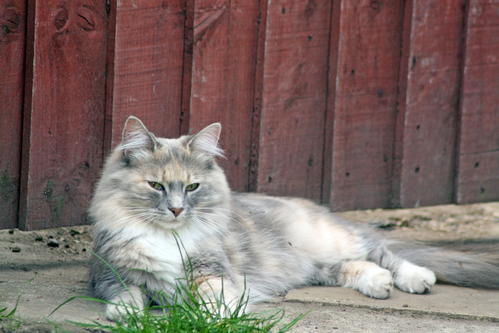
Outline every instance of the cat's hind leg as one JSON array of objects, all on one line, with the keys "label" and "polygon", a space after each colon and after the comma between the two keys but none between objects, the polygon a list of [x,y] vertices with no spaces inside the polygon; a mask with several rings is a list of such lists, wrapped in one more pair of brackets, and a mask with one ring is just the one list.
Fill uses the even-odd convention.
[{"label": "cat's hind leg", "polygon": [[430,270],[426,268],[419,266],[413,264],[405,260],[404,260],[397,270],[395,271],[394,278],[394,282],[396,287],[401,290],[406,292],[413,293],[421,294],[426,292],[430,290],[432,286],[436,283],[436,277],[434,273]]},{"label": "cat's hind leg", "polygon": [[398,256],[383,246],[378,246],[370,254],[368,259],[385,268],[393,272],[395,287],[405,292],[421,294],[429,291],[436,282],[436,276],[432,271],[424,267],[418,266]]},{"label": "cat's hind leg", "polygon": [[337,274],[337,284],[344,287],[348,287],[359,291],[367,296],[380,299],[384,299],[389,297],[393,289],[393,282],[392,273],[388,270],[380,267],[374,263],[365,261],[347,261],[340,264]]}]

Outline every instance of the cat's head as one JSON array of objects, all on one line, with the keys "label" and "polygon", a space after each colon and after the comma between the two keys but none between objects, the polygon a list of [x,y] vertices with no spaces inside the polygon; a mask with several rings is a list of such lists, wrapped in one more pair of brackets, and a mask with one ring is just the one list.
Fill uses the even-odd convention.
[{"label": "cat's head", "polygon": [[214,159],[224,154],[217,144],[222,126],[216,122],[194,135],[171,139],[158,138],[148,131],[142,122],[134,117],[130,117],[124,127],[122,142],[114,151],[106,163],[102,177],[97,187],[90,210],[95,221],[105,220],[119,227],[127,226],[127,223],[135,224],[138,228],[151,227],[164,229],[201,228],[218,228],[222,222],[230,200],[230,191],[224,174]]}]

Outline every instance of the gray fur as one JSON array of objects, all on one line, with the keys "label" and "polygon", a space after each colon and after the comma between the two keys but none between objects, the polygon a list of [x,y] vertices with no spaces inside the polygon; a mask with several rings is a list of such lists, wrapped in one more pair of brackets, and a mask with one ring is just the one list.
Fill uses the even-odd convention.
[{"label": "gray fur", "polygon": [[[115,272],[121,277],[126,285],[141,288],[150,296],[155,291],[171,292],[171,286],[175,279],[184,277],[183,268],[188,267],[196,282],[207,295],[220,293],[220,279],[223,275],[224,296],[237,300],[246,286],[253,302],[284,293],[293,288],[308,285],[346,286],[356,289],[371,297],[382,298],[388,297],[394,284],[405,291],[420,293],[427,291],[435,283],[433,273],[424,268],[409,264],[406,260],[433,270],[442,281],[473,287],[499,288],[499,269],[473,256],[460,254],[450,255],[434,248],[417,248],[386,241],[378,237],[373,231],[337,218],[327,209],[304,199],[271,197],[263,195],[231,193],[224,174],[215,161],[215,157],[222,154],[217,144],[221,126],[215,123],[194,136],[185,136],[175,140],[158,138],[151,134],[138,119],[132,117],[127,121],[123,135],[123,144],[117,147],[107,161],[90,208],[90,215],[94,222],[94,250],[96,254],[91,263],[89,289],[92,295],[107,300],[116,301],[125,291]],[[177,246],[174,229],[187,253],[182,257]],[[108,308],[108,317],[116,316],[120,309]],[[175,217],[171,208],[181,208],[182,212]],[[186,256],[190,259],[190,265],[186,265]],[[122,300],[126,304],[131,300]]]}]

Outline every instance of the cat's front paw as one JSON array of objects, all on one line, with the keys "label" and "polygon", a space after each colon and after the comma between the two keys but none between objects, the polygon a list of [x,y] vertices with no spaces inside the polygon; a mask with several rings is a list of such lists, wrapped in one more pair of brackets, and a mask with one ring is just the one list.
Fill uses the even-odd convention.
[{"label": "cat's front paw", "polygon": [[421,294],[426,292],[430,290],[432,286],[436,283],[436,277],[434,273],[426,268],[418,266],[406,261],[404,261],[397,271],[395,275],[395,286],[401,290],[406,292],[413,293]]},{"label": "cat's front paw", "polygon": [[122,323],[126,322],[126,318],[129,316],[141,316],[143,311],[136,306],[130,304],[126,304],[122,303],[120,304],[107,304],[106,309],[106,315],[109,321],[118,321]]},{"label": "cat's front paw", "polygon": [[361,277],[358,282],[358,290],[365,295],[368,296],[379,299],[383,299],[388,298],[393,290],[393,281],[391,272],[387,270],[380,267],[373,267],[363,273]]},{"label": "cat's front paw", "polygon": [[126,292],[122,292],[118,294],[107,304],[106,309],[106,315],[109,321],[114,321],[125,322],[125,318],[131,315],[137,315],[141,316],[144,306],[144,301],[142,297],[142,293],[140,288],[132,285]]}]

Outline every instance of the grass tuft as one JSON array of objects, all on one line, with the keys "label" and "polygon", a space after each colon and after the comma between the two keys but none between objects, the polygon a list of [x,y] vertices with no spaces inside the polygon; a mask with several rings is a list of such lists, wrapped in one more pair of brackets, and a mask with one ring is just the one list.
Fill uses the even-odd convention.
[{"label": "grass tuft", "polygon": [[[204,332],[208,333],[229,332],[287,332],[300,320],[307,314],[302,314],[287,323],[283,323],[284,311],[280,309],[258,314],[252,313],[245,313],[244,310],[247,306],[248,298],[244,295],[233,311],[221,311],[223,304],[221,300],[207,302],[196,298],[193,292],[183,284],[179,283],[174,296],[162,294],[155,299],[160,300],[160,304],[147,303],[142,311],[136,308],[123,308],[126,312],[121,319],[107,324],[95,321],[91,323],[70,322],[78,327],[115,333],[152,333],[175,332]],[[108,304],[112,303],[89,297],[78,296],[70,299],[65,304],[75,298],[80,298]],[[51,322],[55,326],[64,332],[68,332],[56,324]],[[166,304],[161,300],[169,300],[173,303]]]},{"label": "grass tuft", "polygon": [[7,307],[3,308],[0,309],[0,330],[4,331],[9,332],[15,331],[20,325],[21,323],[19,319],[14,317],[21,296],[19,296],[14,307],[11,311],[7,313]]},{"label": "grass tuft", "polygon": [[[246,313],[249,297],[246,289],[235,305],[229,309],[222,293],[219,298],[209,299],[198,297],[197,286],[194,281],[190,259],[186,256],[184,267],[185,277],[178,280],[171,284],[174,290],[173,294],[169,294],[159,291],[155,294],[154,301],[145,304],[144,310],[131,306],[123,307],[124,312],[121,318],[107,324],[95,321],[88,323],[69,322],[79,327],[113,333],[144,333],[187,332],[213,333],[232,332],[236,333],[253,332],[275,332],[280,333],[288,331],[308,313],[301,314],[289,322],[283,323],[284,309],[271,310],[264,313]],[[107,301],[85,296],[77,296],[69,299],[57,307],[51,314],[64,305],[76,298],[109,304],[114,304]],[[125,283],[114,269],[100,257],[94,253],[96,257],[103,261],[116,275],[123,286],[129,291]],[[177,244],[182,256],[185,250],[182,243],[177,240]],[[68,332],[56,324],[47,319],[51,323],[63,332]]]}]

